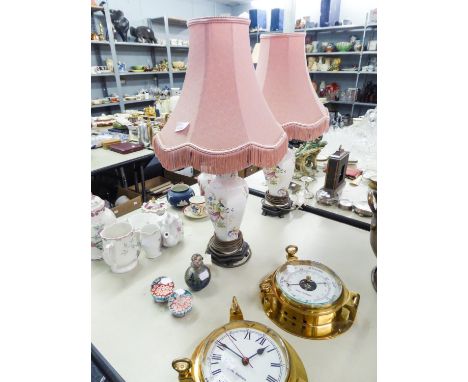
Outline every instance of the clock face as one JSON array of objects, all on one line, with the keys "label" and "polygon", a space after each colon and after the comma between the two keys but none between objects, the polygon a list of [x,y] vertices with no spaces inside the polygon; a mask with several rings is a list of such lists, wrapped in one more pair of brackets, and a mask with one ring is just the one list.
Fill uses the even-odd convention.
[{"label": "clock face", "polygon": [[284,295],[295,302],[313,307],[322,307],[333,303],[341,296],[343,287],[340,279],[330,270],[326,267],[318,263],[311,264],[286,264],[277,271],[276,276],[276,282],[279,288]]},{"label": "clock face", "polygon": [[289,374],[289,361],[286,348],[282,342],[277,341],[269,335],[261,331],[250,328],[237,328],[223,331],[210,346],[206,351],[202,367],[204,382],[282,382],[286,381]]}]

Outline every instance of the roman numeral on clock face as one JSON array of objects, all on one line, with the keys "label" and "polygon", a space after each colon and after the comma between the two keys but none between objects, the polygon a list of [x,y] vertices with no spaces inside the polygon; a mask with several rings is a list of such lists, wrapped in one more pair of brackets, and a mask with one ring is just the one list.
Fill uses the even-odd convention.
[{"label": "roman numeral on clock face", "polygon": [[281,364],[279,363],[273,363],[273,362],[269,365],[272,367],[281,367]]},{"label": "roman numeral on clock face", "polygon": [[217,369],[217,370],[212,371],[212,375],[216,375],[220,373],[221,373],[221,369]]},{"label": "roman numeral on clock face", "polygon": [[278,380],[270,375],[268,375],[266,379],[267,382],[278,382]]},{"label": "roman numeral on clock face", "polygon": [[229,336],[232,340],[237,341],[237,339],[230,333],[229,332]]},{"label": "roman numeral on clock face", "polygon": [[259,342],[260,345],[263,345],[264,344],[266,340],[265,336],[262,336],[258,338],[255,342]]},{"label": "roman numeral on clock face", "polygon": [[220,361],[222,357],[220,354],[214,354],[211,356],[212,360]]},{"label": "roman numeral on clock face", "polygon": [[251,333],[250,330],[247,330],[245,335],[244,338],[245,339],[247,339],[247,337],[250,341],[251,337]]},{"label": "roman numeral on clock face", "polygon": [[216,344],[217,348],[223,351],[225,350],[223,346],[221,345],[223,345],[220,341],[216,341]]}]

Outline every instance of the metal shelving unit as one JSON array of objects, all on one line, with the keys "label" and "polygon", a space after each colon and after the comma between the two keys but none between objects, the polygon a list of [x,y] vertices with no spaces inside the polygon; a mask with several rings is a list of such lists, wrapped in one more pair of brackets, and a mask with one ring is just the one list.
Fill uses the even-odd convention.
[{"label": "metal shelving unit", "polygon": [[[325,75],[329,76],[338,74],[341,79],[343,75],[355,75],[355,86],[353,87],[358,88],[360,77],[367,75],[377,75],[376,71],[370,72],[361,70],[364,57],[377,56],[377,51],[361,51],[357,52],[323,52],[305,53],[306,57],[311,56],[333,57],[348,56],[359,58],[358,65],[358,70],[354,71],[309,71],[310,75]],[[377,29],[377,24],[367,22],[368,18],[366,14],[366,23],[362,25],[349,25],[313,28],[308,28],[294,31],[298,32],[315,33],[315,40],[318,40],[318,33],[324,33],[362,32],[361,40],[363,45],[366,43],[366,38],[369,32]],[[351,106],[351,114],[353,117],[355,107],[363,107],[367,106],[374,107],[378,104],[353,101],[355,102],[337,101],[329,101],[324,104],[337,105],[346,105]]]},{"label": "metal shelving unit", "polygon": [[170,32],[170,28],[173,27],[181,29],[187,28],[187,21],[182,19],[173,18],[165,16],[161,17],[155,18],[148,18],[148,25],[151,29],[153,23],[158,24],[164,26],[165,34],[167,58],[168,62],[169,76],[170,87],[173,88],[174,86],[174,73],[185,73],[185,71],[174,71],[172,65],[172,50],[179,50],[188,52],[189,47],[185,46],[177,46],[171,45]]},{"label": "metal shelving unit", "polygon": [[120,73],[121,78],[122,77],[129,76],[139,76],[144,75],[142,76],[149,75],[166,75],[170,73],[168,72],[161,72],[152,71],[148,72],[130,72]]},{"label": "metal shelving unit", "polygon": [[[166,41],[165,45],[146,43],[115,41],[112,31],[112,25],[108,5],[106,3],[99,7],[91,7],[91,18],[93,30],[97,30],[95,23],[94,15],[101,12],[103,13],[105,21],[104,30],[108,40],[104,41],[91,41],[91,46],[96,58],[98,66],[105,66],[101,57],[101,46],[110,49],[111,57],[114,64],[113,73],[105,73],[91,74],[92,79],[100,80],[104,97],[108,97],[109,93],[107,89],[107,81],[114,81],[117,89],[116,93],[120,97],[120,102],[95,105],[90,106],[92,110],[97,109],[120,107],[120,112],[125,112],[125,105],[132,104],[150,102],[156,102],[155,98],[144,100],[133,100],[129,101],[124,99],[124,93],[121,78],[127,77],[134,78],[141,76],[146,77],[152,76],[158,82],[158,76],[169,76],[170,88],[174,87],[174,75],[185,75],[186,71],[174,71],[172,67],[172,51],[179,52],[188,53],[189,46],[171,45],[170,31],[170,27],[187,28],[185,20],[168,17],[167,16],[147,19],[148,25],[151,29],[153,23],[164,26],[164,37]],[[167,55],[168,67],[169,70],[165,72],[118,72],[119,55],[118,51],[123,48],[136,49],[142,48],[146,49],[151,48],[151,57],[153,66],[157,64],[155,51],[165,50]]]}]

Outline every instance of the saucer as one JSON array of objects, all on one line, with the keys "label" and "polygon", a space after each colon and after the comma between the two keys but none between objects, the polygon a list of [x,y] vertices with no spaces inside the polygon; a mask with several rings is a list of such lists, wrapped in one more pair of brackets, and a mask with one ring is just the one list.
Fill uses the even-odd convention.
[{"label": "saucer", "polygon": [[189,206],[186,206],[183,211],[184,215],[190,218],[197,219],[202,219],[208,216],[208,214],[206,213],[203,215],[197,215],[193,214],[190,208],[190,204]]}]

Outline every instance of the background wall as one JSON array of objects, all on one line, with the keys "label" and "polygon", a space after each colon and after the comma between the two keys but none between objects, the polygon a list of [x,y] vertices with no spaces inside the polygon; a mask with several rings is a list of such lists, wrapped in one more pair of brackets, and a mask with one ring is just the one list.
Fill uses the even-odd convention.
[{"label": "background wall", "polygon": [[108,0],[109,8],[122,10],[132,25],[136,24],[141,25],[146,25],[146,19],[163,16],[186,19],[197,17],[212,16],[220,15],[224,13],[230,14],[231,10],[230,6],[218,3],[213,0],[123,0]]},{"label": "background wall", "polygon": [[[341,0],[340,13],[342,19],[350,19],[353,24],[364,24],[366,14],[372,9],[377,7],[377,0]],[[295,20],[304,16],[311,16],[311,21],[319,22],[320,16],[320,8],[321,0],[290,0],[291,6],[296,8],[295,15]],[[247,11],[252,8],[256,8],[248,4],[231,7],[233,15],[238,15],[243,12]],[[260,5],[259,8],[266,8],[266,6]],[[263,3],[268,4],[268,1],[263,1]],[[261,0],[258,4],[262,4]]]}]

